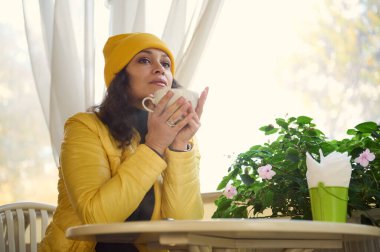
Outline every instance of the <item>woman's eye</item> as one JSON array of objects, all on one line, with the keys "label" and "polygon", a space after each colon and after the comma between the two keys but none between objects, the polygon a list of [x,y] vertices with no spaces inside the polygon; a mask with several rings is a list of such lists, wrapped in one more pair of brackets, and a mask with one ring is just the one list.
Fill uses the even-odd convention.
[{"label": "woman's eye", "polygon": [[140,63],[146,64],[150,63],[150,60],[148,58],[142,58],[137,61]]},{"label": "woman's eye", "polygon": [[170,64],[169,62],[163,62],[161,63],[164,68],[169,69],[171,65]]}]

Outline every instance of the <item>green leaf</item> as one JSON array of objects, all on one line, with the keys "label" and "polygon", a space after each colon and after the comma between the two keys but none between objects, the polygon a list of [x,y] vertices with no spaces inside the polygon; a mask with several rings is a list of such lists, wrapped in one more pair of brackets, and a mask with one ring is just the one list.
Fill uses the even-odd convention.
[{"label": "green leaf", "polygon": [[262,183],[254,183],[252,187],[254,194],[258,194],[260,190],[261,190],[263,186]]},{"label": "green leaf", "polygon": [[242,169],[238,167],[234,167],[234,169],[229,175],[230,179],[234,178],[238,175],[241,170]]},{"label": "green leaf", "polygon": [[229,199],[224,196],[223,196],[218,199],[220,200],[217,200],[218,209],[220,210],[224,210],[230,207],[233,201],[231,200],[233,199]]},{"label": "green leaf", "polygon": [[378,127],[376,123],[374,122],[363,122],[365,123],[361,123],[354,127],[357,129],[357,130],[363,133],[370,133],[377,130]]},{"label": "green leaf", "polygon": [[325,153],[327,155],[326,153],[330,153],[334,151],[337,148],[332,144],[327,142],[323,142],[322,144],[321,142],[321,148],[324,154]]},{"label": "green leaf", "polygon": [[297,117],[297,123],[300,124],[309,124],[313,119],[309,117],[305,116],[301,116]]},{"label": "green leaf", "polygon": [[354,129],[348,129],[346,133],[349,135],[356,135],[357,131]]},{"label": "green leaf", "polygon": [[217,190],[221,190],[225,188],[227,184],[230,180],[231,179],[230,176],[224,176],[222,180],[219,184],[217,188]]},{"label": "green leaf", "polygon": [[240,174],[240,177],[245,185],[249,186],[254,183],[255,180],[249,175],[247,174]]},{"label": "green leaf", "polygon": [[281,127],[285,129],[288,129],[289,122],[288,124],[284,119],[280,118],[277,118],[276,121],[277,124]]},{"label": "green leaf", "polygon": [[217,204],[217,209],[212,216],[212,218],[223,218],[229,211],[233,203],[234,202],[230,199],[228,199],[224,196],[220,196],[215,202],[216,206]]},{"label": "green leaf", "polygon": [[290,123],[295,121],[298,119],[295,117],[291,117],[288,119],[288,123]]},{"label": "green leaf", "polygon": [[313,129],[309,129],[305,131],[305,134],[309,136],[318,136],[319,134],[319,132],[317,130]]},{"label": "green leaf", "polygon": [[275,133],[280,129],[277,128],[275,128],[271,130],[265,132],[265,135],[270,135]]},{"label": "green leaf", "polygon": [[265,126],[263,126],[258,129],[265,132],[266,131],[267,131],[271,130],[275,127],[271,124]]},{"label": "green leaf", "polygon": [[285,158],[290,161],[294,163],[297,163],[299,160],[299,152],[295,149],[291,147],[289,147],[286,151]]},{"label": "green leaf", "polygon": [[263,205],[261,201],[255,201],[253,205],[253,212],[256,213],[261,213],[265,210],[265,206]]},{"label": "green leaf", "polygon": [[232,217],[237,218],[246,218],[248,217],[247,208],[246,206],[241,206],[237,208],[236,208],[234,212],[234,216]]},{"label": "green leaf", "polygon": [[274,194],[272,191],[268,190],[264,193],[263,198],[263,203],[264,205],[270,207],[268,206],[272,206],[273,202],[273,198]]},{"label": "green leaf", "polygon": [[265,135],[268,135],[276,133],[278,130],[278,128],[275,128],[272,124],[268,124],[270,125],[263,126],[258,129],[265,132]]}]

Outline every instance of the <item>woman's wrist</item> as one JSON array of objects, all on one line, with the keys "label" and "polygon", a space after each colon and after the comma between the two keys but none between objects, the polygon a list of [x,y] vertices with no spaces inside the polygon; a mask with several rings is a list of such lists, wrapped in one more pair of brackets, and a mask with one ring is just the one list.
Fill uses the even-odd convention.
[{"label": "woman's wrist", "polygon": [[174,145],[174,144],[169,146],[169,150],[177,152],[187,152],[191,150],[192,148],[192,144],[188,143],[186,144],[181,144],[183,145],[179,144],[181,145],[178,144]]},{"label": "woman's wrist", "polygon": [[147,146],[157,154],[161,157],[163,157],[163,155],[164,151],[157,147],[148,143],[145,143],[146,147]]}]

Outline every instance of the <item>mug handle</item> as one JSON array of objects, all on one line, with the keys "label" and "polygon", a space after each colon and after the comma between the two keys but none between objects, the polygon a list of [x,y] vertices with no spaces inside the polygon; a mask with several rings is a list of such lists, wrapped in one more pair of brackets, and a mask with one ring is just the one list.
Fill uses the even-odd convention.
[{"label": "mug handle", "polygon": [[145,97],[142,101],[142,105],[146,111],[151,112],[155,112],[149,108],[145,105],[145,101],[150,100],[153,104],[154,102],[154,101],[152,97]]}]

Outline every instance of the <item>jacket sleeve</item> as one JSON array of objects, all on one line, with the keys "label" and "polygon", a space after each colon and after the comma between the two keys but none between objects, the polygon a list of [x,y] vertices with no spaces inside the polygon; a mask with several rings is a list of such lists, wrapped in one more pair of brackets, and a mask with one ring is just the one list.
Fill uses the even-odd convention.
[{"label": "jacket sleeve", "polygon": [[83,223],[100,223],[124,221],[138,206],[146,193],[151,187],[167,165],[165,161],[145,145],[139,145],[134,153],[121,163],[117,169],[116,175],[111,176],[110,162],[96,128],[88,125],[78,118],[72,117],[66,122],[64,139],[61,150],[61,166],[63,177],[71,203]]},{"label": "jacket sleeve", "polygon": [[166,158],[168,166],[163,173],[162,208],[162,215],[164,218],[183,219],[202,219],[204,212],[203,204],[200,191],[199,168],[200,155],[196,143],[190,152],[175,152],[168,150],[166,152]]}]

